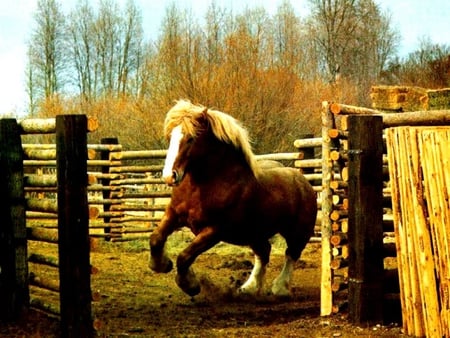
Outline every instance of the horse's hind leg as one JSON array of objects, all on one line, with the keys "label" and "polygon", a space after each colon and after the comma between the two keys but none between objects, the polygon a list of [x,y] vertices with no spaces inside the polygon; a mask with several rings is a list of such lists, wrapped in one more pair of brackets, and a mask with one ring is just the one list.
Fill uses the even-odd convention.
[{"label": "horse's hind leg", "polygon": [[292,275],[294,267],[295,261],[290,255],[286,255],[285,262],[280,274],[274,281],[272,287],[272,293],[277,296],[290,296],[290,282]]},{"label": "horse's hind leg", "polygon": [[249,277],[245,283],[239,288],[239,292],[247,294],[257,294],[261,291],[263,284],[264,278],[266,271],[266,267],[269,261],[271,248],[269,241],[256,246],[251,246],[255,254],[255,260],[253,268],[251,273]]},{"label": "horse's hind leg", "polygon": [[272,293],[277,296],[285,297],[290,295],[290,284],[292,275],[294,268],[295,263],[300,256],[308,241],[308,239],[304,237],[294,243],[289,237],[286,239],[287,247],[285,254],[285,262],[282,269],[280,274],[274,281],[272,285]]}]

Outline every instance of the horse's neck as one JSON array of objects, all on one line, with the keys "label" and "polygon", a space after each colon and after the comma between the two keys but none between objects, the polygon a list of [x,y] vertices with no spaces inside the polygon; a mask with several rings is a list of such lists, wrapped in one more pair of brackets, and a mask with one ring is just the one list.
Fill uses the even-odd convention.
[{"label": "horse's neck", "polygon": [[195,166],[195,173],[192,173],[199,179],[223,180],[227,181],[245,178],[251,179],[254,176],[252,170],[242,154],[241,154],[234,149],[227,145],[225,145],[213,152],[197,163],[199,164]]}]

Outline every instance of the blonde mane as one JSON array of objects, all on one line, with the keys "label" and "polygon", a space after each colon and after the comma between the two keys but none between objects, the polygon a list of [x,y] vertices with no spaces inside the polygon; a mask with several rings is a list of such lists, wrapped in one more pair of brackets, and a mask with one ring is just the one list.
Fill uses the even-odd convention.
[{"label": "blonde mane", "polygon": [[200,105],[195,105],[186,100],[179,100],[167,113],[164,124],[164,133],[166,138],[169,138],[172,130],[176,126],[181,125],[184,133],[193,137],[200,131],[201,126],[198,118],[203,114],[207,117],[213,133],[219,140],[232,145],[237,149],[241,150],[245,158],[256,177],[258,176],[259,168],[256,159],[252,150],[247,130],[236,119],[229,115],[216,110],[212,110]]}]

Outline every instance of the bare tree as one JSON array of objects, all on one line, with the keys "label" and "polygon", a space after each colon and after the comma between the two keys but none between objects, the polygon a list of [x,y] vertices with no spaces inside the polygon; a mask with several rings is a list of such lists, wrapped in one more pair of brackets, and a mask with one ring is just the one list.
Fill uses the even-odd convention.
[{"label": "bare tree", "polygon": [[38,89],[34,79],[35,79],[35,69],[31,63],[32,57],[31,59],[32,51],[28,46],[28,55],[27,53],[28,58],[26,67],[25,71],[26,81],[26,90],[28,98],[28,113],[32,116],[36,113],[37,107],[37,103],[39,100],[37,93]]},{"label": "bare tree", "polygon": [[418,49],[410,53],[407,57],[402,60],[398,59],[390,63],[389,73],[385,75],[391,78],[388,83],[398,84],[400,83],[408,85],[419,86],[427,88],[441,88],[450,86],[450,46],[443,44],[434,44],[428,37],[422,37],[419,41],[419,45]]},{"label": "bare tree", "polygon": [[126,7],[125,16],[122,22],[121,35],[119,40],[118,51],[119,56],[118,63],[118,85],[117,92],[123,95],[127,93],[131,93],[132,89],[130,85],[130,78],[136,78],[137,73],[142,57],[143,32],[142,25],[142,17],[138,9],[132,0],[128,0]]},{"label": "bare tree", "polygon": [[95,58],[93,40],[95,16],[93,8],[89,4],[89,0],[81,0],[76,7],[70,14],[67,30],[70,41],[71,60],[75,71],[75,76],[72,80],[75,86],[77,87],[82,98],[89,101],[93,96],[95,92],[94,86],[95,74]]},{"label": "bare tree", "polygon": [[101,0],[97,12],[90,5],[88,0],[82,0],[70,14],[68,28],[70,60],[77,76],[72,80],[83,98],[88,99],[106,94],[121,95],[128,94],[132,92],[137,93],[139,84],[135,82],[139,80],[138,69],[142,64],[143,40],[142,16],[132,0],[128,1],[123,13],[114,0]]},{"label": "bare tree", "polygon": [[198,93],[198,86],[199,80],[204,69],[204,60],[202,46],[203,37],[199,27],[195,20],[193,15],[186,10],[180,10],[173,2],[166,10],[166,15],[163,24],[161,36],[157,44],[158,54],[157,59],[159,71],[161,75],[158,80],[163,84],[164,90],[168,93],[178,92],[178,97],[186,97],[195,100]]},{"label": "bare tree", "polygon": [[361,88],[361,100],[366,96],[367,86],[378,80],[390,57],[394,55],[398,39],[397,32],[390,27],[390,17],[388,13],[383,13],[373,0],[310,0],[311,13],[310,24],[312,35],[322,61],[322,71],[324,77],[333,82],[340,76],[345,77],[354,82]]},{"label": "bare tree", "polygon": [[36,25],[28,45],[29,69],[28,68],[29,94],[33,92],[33,100],[38,97],[47,98],[62,91],[64,84],[64,70],[67,63],[65,52],[65,41],[64,37],[65,25],[65,17],[61,10],[60,4],[55,0],[38,0],[37,11],[34,16]]}]

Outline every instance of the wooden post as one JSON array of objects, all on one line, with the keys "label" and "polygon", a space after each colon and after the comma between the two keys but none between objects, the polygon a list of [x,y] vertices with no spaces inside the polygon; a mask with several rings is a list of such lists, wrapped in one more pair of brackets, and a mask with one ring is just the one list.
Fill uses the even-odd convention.
[{"label": "wooden post", "polygon": [[332,296],[332,282],[331,259],[332,256],[330,239],[332,234],[331,221],[329,217],[332,210],[332,192],[330,186],[331,181],[334,175],[333,170],[333,163],[330,157],[331,140],[328,134],[328,130],[334,128],[334,120],[332,114],[329,110],[328,102],[323,102],[322,105],[322,190],[321,201],[322,205],[321,234],[322,265],[321,270],[321,316],[329,316],[332,312],[333,301]]},{"label": "wooden post", "polygon": [[381,323],[383,319],[382,307],[383,303],[382,279],[383,273],[383,249],[382,196],[382,152],[383,148],[382,133],[382,118],[377,116],[362,116],[350,115],[348,120],[349,124],[349,210],[349,227],[348,234],[350,254],[349,259],[349,320],[355,324],[362,325]]},{"label": "wooden post", "polygon": [[58,228],[60,291],[61,333],[62,337],[89,337],[93,335],[93,327],[91,313],[90,258],[88,199],[87,201],[87,120],[85,115],[61,115],[56,117],[57,176],[58,180]]},{"label": "wooden post", "polygon": [[28,273],[25,206],[23,179],[23,156],[20,133],[20,129],[15,119],[0,119],[0,189],[2,196],[2,201],[0,205],[0,320],[16,320],[29,305]]},{"label": "wooden post", "polygon": [[[119,144],[117,138],[101,138],[101,144]],[[108,150],[101,150],[101,160],[109,161],[111,152]],[[103,199],[111,199],[111,194],[109,190],[103,190]],[[102,178],[101,182],[103,186],[110,186],[110,179],[106,178]],[[102,166],[102,173],[110,174],[110,166]],[[103,208],[105,213],[110,210],[110,204],[104,204]],[[103,233],[108,234],[112,231],[110,226],[106,226]],[[104,217],[104,223],[110,223],[110,217]],[[105,238],[106,242],[111,240],[111,236],[106,236]]]}]

